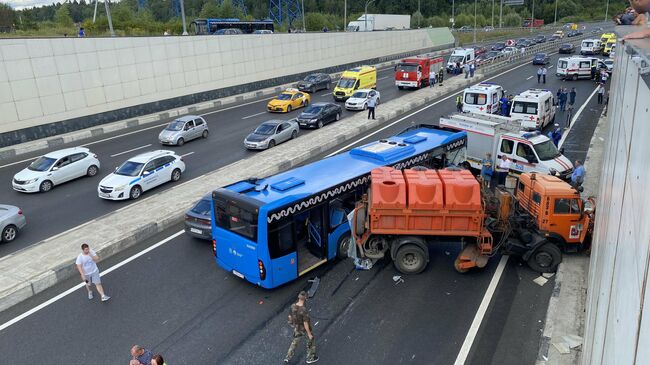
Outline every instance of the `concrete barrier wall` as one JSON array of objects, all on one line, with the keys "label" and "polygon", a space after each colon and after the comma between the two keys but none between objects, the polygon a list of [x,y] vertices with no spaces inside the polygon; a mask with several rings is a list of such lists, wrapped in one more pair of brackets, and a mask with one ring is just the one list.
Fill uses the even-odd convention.
[{"label": "concrete barrier wall", "polygon": [[388,58],[451,46],[455,40],[447,28],[386,32],[278,34],[268,35],[117,38],[0,39],[0,144],[6,145],[43,137],[52,132],[60,133],[194,103],[282,83],[313,70],[331,71],[336,67],[343,67],[364,62],[382,61]]},{"label": "concrete barrier wall", "polygon": [[[648,278],[650,271],[650,198],[648,187],[650,179],[650,145],[647,140],[650,135],[650,39],[617,45],[614,76],[611,83],[608,117],[609,132],[606,140],[600,184],[595,233],[591,254],[585,329],[585,340],[582,359],[583,365],[634,364],[647,364],[650,357],[650,285]],[[625,31],[618,29],[619,37]]]}]

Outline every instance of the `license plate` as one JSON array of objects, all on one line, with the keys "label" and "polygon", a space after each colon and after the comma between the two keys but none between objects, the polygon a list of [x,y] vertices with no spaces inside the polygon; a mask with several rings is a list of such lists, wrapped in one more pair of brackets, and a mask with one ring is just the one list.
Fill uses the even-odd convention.
[{"label": "license plate", "polygon": [[202,230],[201,230],[194,228],[190,228],[190,231],[197,234],[202,234]]},{"label": "license plate", "polygon": [[99,196],[104,198],[108,198],[110,195],[106,193],[101,193],[100,191]]},{"label": "license plate", "polygon": [[244,275],[236,271],[237,270],[232,270],[232,273],[236,276],[242,278],[240,279],[244,279]]},{"label": "license plate", "polygon": [[298,123],[302,126],[306,126],[308,124],[306,123],[300,122],[302,123]]}]

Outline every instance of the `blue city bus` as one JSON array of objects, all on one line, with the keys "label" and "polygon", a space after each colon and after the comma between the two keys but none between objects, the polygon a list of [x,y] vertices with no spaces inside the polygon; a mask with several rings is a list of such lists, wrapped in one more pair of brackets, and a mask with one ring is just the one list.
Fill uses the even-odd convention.
[{"label": "blue city bus", "polygon": [[350,228],[346,217],[367,189],[371,170],[383,166],[391,166],[398,169],[420,166],[439,168],[464,161],[467,132],[452,130],[430,125],[418,125],[410,128],[395,136],[358,147],[346,152],[265,178],[244,180],[212,191],[212,226],[213,248],[217,265],[241,278],[265,288],[274,288],[297,278],[330,260],[345,257],[350,241]]},{"label": "blue city bus", "polygon": [[193,34],[200,35],[211,35],[222,29],[228,29],[233,28],[240,29],[245,34],[249,34],[254,32],[257,30],[267,30],[274,31],[274,24],[272,20],[265,20],[243,21],[237,18],[206,18],[201,19],[196,19],[190,23],[190,29]]}]

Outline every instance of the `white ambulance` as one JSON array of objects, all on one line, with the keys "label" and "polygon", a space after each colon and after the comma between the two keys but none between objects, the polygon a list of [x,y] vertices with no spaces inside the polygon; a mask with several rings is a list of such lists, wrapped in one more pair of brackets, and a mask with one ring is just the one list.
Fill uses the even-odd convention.
[{"label": "white ambulance", "polygon": [[493,114],[499,112],[499,100],[504,96],[505,92],[501,86],[490,82],[483,82],[465,89],[463,96],[463,112],[480,113]]},{"label": "white ambulance", "polygon": [[584,78],[591,79],[591,71],[592,67],[597,67],[598,58],[592,57],[574,56],[572,57],[563,57],[558,59],[556,71],[556,76],[564,80],[568,79],[577,80],[580,78]]},{"label": "white ambulance", "polygon": [[581,47],[580,54],[583,55],[593,55],[601,53],[603,49],[603,45],[599,39],[586,39],[581,42]]},{"label": "white ambulance", "polygon": [[513,98],[510,115],[513,118],[525,121],[535,122],[538,129],[543,129],[546,125],[554,123],[555,119],[554,95],[551,91],[544,89],[529,89]]},{"label": "white ambulance", "polygon": [[447,73],[451,73],[457,64],[459,64],[461,68],[461,74],[463,71],[463,67],[466,63],[470,63],[474,62],[475,58],[475,52],[473,48],[468,48],[464,49],[455,49],[450,56],[448,60],[446,70],[447,68]]}]

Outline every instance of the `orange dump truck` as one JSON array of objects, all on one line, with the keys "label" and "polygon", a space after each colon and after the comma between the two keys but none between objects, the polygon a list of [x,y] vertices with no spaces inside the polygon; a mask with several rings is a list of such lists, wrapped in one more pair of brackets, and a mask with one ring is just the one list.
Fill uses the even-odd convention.
[{"label": "orange dump truck", "polygon": [[[475,177],[468,170],[451,170],[409,169],[402,171],[387,167],[371,170],[371,187],[365,198],[356,205],[353,221],[353,234],[361,257],[377,259],[390,255],[397,269],[403,273],[420,273],[429,261],[428,244],[441,239],[462,241],[463,247],[454,264],[457,271],[464,272],[474,267],[485,267],[490,256],[498,249],[502,252],[521,255],[533,269],[542,272],[554,271],[561,260],[561,247],[584,243],[590,234],[593,210],[587,211],[578,193],[570,185],[555,177],[535,174],[523,174],[514,195],[504,190],[491,191],[482,189]],[[573,209],[577,215],[549,214],[557,202],[564,213],[567,203],[569,214]],[[518,204],[518,199],[526,200],[525,206]],[[553,231],[552,227],[561,227],[560,231]]]}]

